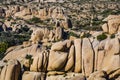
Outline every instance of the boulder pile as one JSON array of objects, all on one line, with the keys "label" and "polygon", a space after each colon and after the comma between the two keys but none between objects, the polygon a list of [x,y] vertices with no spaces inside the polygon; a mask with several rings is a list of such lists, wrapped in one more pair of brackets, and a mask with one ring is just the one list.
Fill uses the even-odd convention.
[{"label": "boulder pile", "polygon": [[[76,79],[77,75],[75,74],[80,73],[89,80],[96,80],[100,79],[101,80],[105,80],[115,78],[119,75],[120,59],[120,55],[119,57],[120,51],[120,43],[118,38],[110,39],[106,39],[102,41],[99,41],[95,39],[92,41],[88,38],[84,38],[82,39],[68,40],[57,42],[52,45],[50,50],[44,50],[40,51],[39,52],[40,48],[39,46],[36,51],[32,54],[30,55],[34,55],[32,58],[32,62],[28,68],[30,69],[28,71],[24,70],[24,74],[22,76],[22,80],[24,80],[29,76],[31,77],[30,80],[36,80],[40,79],[45,78],[45,74],[48,80],[58,80],[53,78],[56,78],[54,77],[52,76],[59,75],[63,75],[71,73],[74,73],[75,76],[74,76]],[[9,58],[9,56],[12,56],[10,59],[15,56],[10,55],[10,53],[8,53],[4,59],[4,60],[8,60]],[[17,56],[21,56],[22,55],[20,51],[20,50],[14,52],[17,53]],[[30,51],[31,49],[33,52],[32,48],[28,50]],[[26,52],[22,52],[27,55]],[[60,78],[61,78],[64,80],[61,76]],[[2,72],[4,69],[3,67]],[[72,78],[69,79],[72,80]],[[16,56],[15,58],[17,59]],[[53,77],[52,79],[50,78]],[[66,77],[68,77],[67,75]],[[59,77],[55,77],[57,78]],[[3,80],[5,80],[4,78]]]}]

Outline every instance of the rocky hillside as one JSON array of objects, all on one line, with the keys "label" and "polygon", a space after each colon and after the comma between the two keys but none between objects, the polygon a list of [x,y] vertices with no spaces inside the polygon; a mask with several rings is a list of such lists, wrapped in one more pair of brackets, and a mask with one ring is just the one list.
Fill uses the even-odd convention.
[{"label": "rocky hillside", "polygon": [[87,0],[5,0],[1,0],[0,7],[0,80],[120,80],[120,4],[120,0],[91,0],[93,1]]}]

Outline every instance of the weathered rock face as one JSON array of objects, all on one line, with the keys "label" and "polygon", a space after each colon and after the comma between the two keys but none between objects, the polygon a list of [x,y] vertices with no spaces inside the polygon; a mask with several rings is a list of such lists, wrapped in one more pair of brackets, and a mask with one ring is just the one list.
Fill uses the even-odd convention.
[{"label": "weathered rock face", "polygon": [[38,30],[33,31],[33,33],[32,33],[30,41],[32,41],[34,44],[40,42],[43,38],[44,34],[42,29],[38,29]]},{"label": "weathered rock face", "polygon": [[81,74],[75,73],[68,73],[61,75],[56,75],[58,76],[54,75],[48,76],[47,75],[46,80],[86,80],[85,76]]},{"label": "weathered rock face", "polygon": [[[63,69],[66,63],[67,59],[68,53],[56,51],[50,51],[49,57],[48,68],[47,70],[50,71],[59,71]],[[58,60],[58,58],[59,58],[59,59]]]},{"label": "weathered rock face", "polygon": [[56,51],[64,51],[66,47],[66,43],[63,43],[61,40],[60,42],[56,42],[56,43],[52,45],[51,50]]},{"label": "weathered rock face", "polygon": [[45,48],[41,47],[42,46],[38,44],[34,44],[34,45],[27,47],[23,49],[23,46],[19,46],[15,48],[16,47],[11,48],[13,49],[7,52],[10,52],[5,56],[3,60],[16,59],[18,59],[25,58],[25,57],[27,54],[35,56],[39,54],[41,52],[45,50]]},{"label": "weathered rock face", "polygon": [[68,58],[68,60],[65,67],[65,71],[72,71],[74,67],[75,61],[75,48],[73,44],[70,48]]},{"label": "weathered rock face", "polygon": [[65,21],[62,22],[63,27],[66,29],[72,28],[72,23],[70,19],[65,18]]},{"label": "weathered rock face", "polygon": [[120,23],[120,15],[110,15],[105,19],[102,21],[107,21],[107,23],[105,23],[102,27],[102,28],[104,32],[109,32],[107,33],[113,34],[119,32],[119,29],[120,25],[119,27]]},{"label": "weathered rock face", "polygon": [[21,67],[20,63],[16,60],[11,60],[6,64],[8,65],[5,65],[1,71],[0,78],[0,80],[18,80],[20,76],[21,68]]},{"label": "weathered rock face", "polygon": [[28,71],[24,72],[24,73],[22,77],[22,80],[44,80],[45,78],[45,74],[41,72],[31,72]]},{"label": "weathered rock face", "polygon": [[[105,49],[105,53],[106,51],[105,56],[102,67],[103,70],[108,72],[109,74],[109,71],[114,70],[120,67],[119,58],[120,58],[119,55],[119,41],[117,38],[109,40],[106,42]],[[109,63],[108,61],[109,59]],[[113,65],[114,65],[114,66],[113,67]]]},{"label": "weathered rock face", "polygon": [[81,72],[82,70],[82,40],[80,39],[76,39],[78,40],[74,40],[75,50],[75,62],[76,60],[75,65],[75,70],[73,71],[77,72]]},{"label": "weathered rock face", "polygon": [[62,28],[61,27],[57,27],[55,31],[55,40],[59,40],[63,39],[63,36],[64,32]]},{"label": "weathered rock face", "polygon": [[49,56],[47,55],[49,55],[47,51],[45,51],[41,53],[37,56],[33,58],[33,62],[30,68],[30,71],[42,72],[46,72],[47,71],[48,61]]},{"label": "weathered rock face", "polygon": [[92,73],[88,79],[89,80],[107,80],[107,74],[103,71],[98,71],[93,73]]},{"label": "weathered rock face", "polygon": [[114,79],[119,80],[120,78],[120,69],[117,69],[117,70],[110,72],[109,77],[110,80]]},{"label": "weathered rock face", "polygon": [[[83,69],[82,70],[85,75],[88,76],[94,71],[94,62],[93,62],[95,58],[94,57],[94,52],[92,48],[92,46],[89,40],[90,39],[85,38],[83,39],[82,48],[82,67]],[[88,68],[88,66],[89,66],[89,67]]]}]

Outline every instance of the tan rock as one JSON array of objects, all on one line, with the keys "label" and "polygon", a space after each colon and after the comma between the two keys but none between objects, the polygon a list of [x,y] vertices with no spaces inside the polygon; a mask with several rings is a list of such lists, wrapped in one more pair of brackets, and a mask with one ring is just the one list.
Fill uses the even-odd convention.
[{"label": "tan rock", "polygon": [[[27,54],[34,56],[38,55],[38,54],[44,50],[46,50],[42,47],[40,46],[42,45],[36,44],[31,45],[33,46],[23,48],[23,46],[17,46],[13,47],[11,51],[9,51],[5,57],[4,56],[3,60],[16,59],[25,58]],[[13,48],[14,48],[14,49],[13,50]]]},{"label": "tan rock", "polygon": [[56,51],[64,51],[65,47],[66,47],[66,43],[61,41],[60,42],[56,42],[56,43],[52,45],[51,50]]},{"label": "tan rock", "polygon": [[75,62],[75,49],[74,45],[72,45],[69,52],[68,59],[67,63],[65,67],[65,71],[69,71],[73,69]]},{"label": "tan rock", "polygon": [[[108,55],[104,58],[102,66],[102,70],[106,71],[108,75],[111,71],[113,71],[119,68],[120,66],[120,56],[118,55]],[[114,66],[113,67],[113,65],[114,65]]]},{"label": "tan rock", "polygon": [[110,20],[108,22],[109,29],[109,33],[112,34],[116,33],[118,30],[120,22],[120,18],[116,19]]},{"label": "tan rock", "polygon": [[76,39],[75,41],[74,39],[75,51],[75,68],[74,72],[81,72],[82,70],[82,47],[81,43],[82,45],[82,40],[80,39]]},{"label": "tan rock", "polygon": [[47,70],[48,58],[48,52],[41,52],[41,53],[33,58],[33,62],[30,68],[30,71],[35,71],[37,72],[40,71],[38,72],[42,71],[46,71]]},{"label": "tan rock", "polygon": [[24,72],[24,73],[22,77],[22,80],[44,80],[45,78],[45,74],[41,72],[31,72],[28,71]]},{"label": "tan rock", "polygon": [[78,38],[74,36],[70,36],[69,39],[70,40],[74,40]]},{"label": "tan rock", "polygon": [[[107,24],[109,25],[104,24],[102,27],[104,31],[109,33],[112,34],[117,33],[119,30],[120,19],[120,15],[109,15],[108,17],[103,20],[103,21],[107,21]],[[108,25],[108,30],[107,28]]]},{"label": "tan rock", "polygon": [[37,43],[41,41],[43,38],[44,34],[42,29],[38,29],[34,31],[32,32],[34,33],[32,33],[30,41],[34,42],[32,43]]},{"label": "tan rock", "polygon": [[117,38],[113,38],[115,39],[108,39],[106,42],[105,46],[105,50],[106,54],[119,54],[120,47],[119,43],[119,39]]},{"label": "tan rock", "polygon": [[72,28],[72,23],[70,19],[65,18],[65,21],[62,22],[64,28],[67,29]]},{"label": "tan rock", "polygon": [[88,76],[93,72],[94,68],[93,70],[94,66],[94,62],[93,62],[95,58],[94,57],[94,52],[92,48],[92,46],[88,38],[84,38],[83,40],[82,47],[82,64],[83,62],[82,66],[82,70],[85,75],[86,76]]},{"label": "tan rock", "polygon": [[86,80],[86,78],[82,75],[80,76],[76,76],[70,79],[67,80]]},{"label": "tan rock", "polygon": [[[18,79],[20,75],[21,67],[20,63],[16,60],[12,60],[8,61],[7,65],[4,66],[2,70],[0,76],[1,74],[0,80],[18,80]],[[14,77],[14,75],[15,75],[15,76]]]},{"label": "tan rock", "polygon": [[[111,72],[110,71],[109,78],[111,80],[113,79],[118,80],[120,79],[119,75],[120,77],[120,68],[115,70]],[[116,79],[116,78],[117,78],[118,79]]]},{"label": "tan rock", "polygon": [[99,43],[100,43],[98,40],[94,39],[92,43],[94,52],[95,53],[94,66],[94,71],[98,70],[97,69],[97,67],[98,55],[98,54]]},{"label": "tan rock", "polygon": [[57,27],[55,31],[55,36],[56,40],[61,40],[63,37],[63,29],[61,27]]},{"label": "tan rock", "polygon": [[98,71],[93,73],[92,73],[88,79],[86,80],[107,80],[106,77],[107,79],[107,74],[103,71]]},{"label": "tan rock", "polygon": [[102,64],[105,56],[105,51],[104,50],[100,50],[99,52],[98,50],[97,62],[97,69],[99,72],[102,68]]},{"label": "tan rock", "polygon": [[102,28],[104,32],[108,32],[109,31],[108,24],[106,23],[102,25]]},{"label": "tan rock", "polygon": [[47,70],[50,71],[59,71],[63,69],[66,63],[67,59],[68,53],[64,52],[54,51],[50,51],[49,57],[48,66]]},{"label": "tan rock", "polygon": [[69,48],[71,47],[72,41],[70,40],[66,40],[62,42],[66,43],[66,47]]},{"label": "tan rock", "polygon": [[48,76],[53,75],[61,75],[65,73],[66,72],[54,71],[49,71],[47,74]]}]

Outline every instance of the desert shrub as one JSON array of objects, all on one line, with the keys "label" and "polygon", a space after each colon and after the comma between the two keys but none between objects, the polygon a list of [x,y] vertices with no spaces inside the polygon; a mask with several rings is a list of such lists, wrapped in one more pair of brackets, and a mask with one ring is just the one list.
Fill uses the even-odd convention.
[{"label": "desert shrub", "polygon": [[8,47],[8,44],[4,42],[0,42],[0,60],[6,55],[4,54],[6,51]]},{"label": "desert shrub", "polygon": [[21,45],[24,41],[28,41],[30,38],[30,34],[31,36],[32,31],[29,30],[28,32],[26,28],[24,31],[23,29],[19,35],[17,32],[8,32],[10,31],[4,32],[0,32],[0,42],[4,42],[8,44],[8,48],[9,47],[17,45]]},{"label": "desert shrub", "polygon": [[80,37],[83,38],[87,37],[87,38],[91,36],[91,34],[90,33],[86,33],[82,36]]},{"label": "desert shrub", "polygon": [[113,38],[115,38],[115,34],[111,34],[110,36],[111,40]]},{"label": "desert shrub", "polygon": [[29,64],[30,66],[33,62],[32,55],[28,54],[25,56],[26,57],[24,58],[29,60]]},{"label": "desert shrub", "polygon": [[34,17],[33,18],[29,20],[29,22],[34,23],[43,23],[42,19],[41,21],[40,18]]},{"label": "desert shrub", "polygon": [[28,54],[24,57],[27,59],[31,59],[32,57],[32,55]]},{"label": "desert shrub", "polygon": [[70,35],[67,37],[73,36],[79,38],[79,34],[78,36],[77,34],[73,32],[69,32],[68,34]]},{"label": "desert shrub", "polygon": [[101,41],[107,38],[107,35],[104,33],[101,34],[97,36],[97,40]]}]

